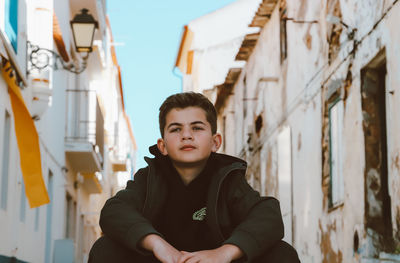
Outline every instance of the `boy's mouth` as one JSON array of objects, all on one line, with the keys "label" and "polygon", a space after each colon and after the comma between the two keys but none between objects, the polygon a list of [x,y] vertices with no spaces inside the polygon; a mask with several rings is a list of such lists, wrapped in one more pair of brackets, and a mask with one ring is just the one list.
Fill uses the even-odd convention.
[{"label": "boy's mouth", "polygon": [[196,148],[194,146],[190,145],[185,145],[179,149],[182,149],[180,150],[187,151],[193,150]]}]

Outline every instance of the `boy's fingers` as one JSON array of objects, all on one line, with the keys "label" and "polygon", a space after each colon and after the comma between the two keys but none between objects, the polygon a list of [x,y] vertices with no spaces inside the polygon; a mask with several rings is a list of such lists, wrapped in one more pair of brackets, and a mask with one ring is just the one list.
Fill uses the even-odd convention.
[{"label": "boy's fingers", "polygon": [[182,252],[183,254],[180,258],[178,262],[178,263],[182,263],[186,262],[186,260],[190,259],[193,255],[194,254],[189,252],[183,251]]},{"label": "boy's fingers", "polygon": [[192,257],[188,259],[185,263],[197,263],[201,262],[201,259],[196,257]]}]

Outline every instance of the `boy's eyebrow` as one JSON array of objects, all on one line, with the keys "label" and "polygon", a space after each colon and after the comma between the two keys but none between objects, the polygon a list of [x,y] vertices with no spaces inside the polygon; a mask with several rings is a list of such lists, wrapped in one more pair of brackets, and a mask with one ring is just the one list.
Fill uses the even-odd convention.
[{"label": "boy's eyebrow", "polygon": [[[171,127],[172,126],[183,126],[183,125],[182,123],[172,122],[174,123],[170,123],[167,128],[167,129]],[[200,125],[206,125],[204,122],[200,121],[195,121],[190,123],[192,125],[202,124]]]},{"label": "boy's eyebrow", "polygon": [[167,129],[171,127],[172,126],[182,126],[182,124],[181,123],[173,122],[174,123],[170,123],[167,128]]},{"label": "boy's eyebrow", "polygon": [[191,125],[202,124],[202,125],[206,125],[204,122],[200,121],[195,121],[191,123]]}]

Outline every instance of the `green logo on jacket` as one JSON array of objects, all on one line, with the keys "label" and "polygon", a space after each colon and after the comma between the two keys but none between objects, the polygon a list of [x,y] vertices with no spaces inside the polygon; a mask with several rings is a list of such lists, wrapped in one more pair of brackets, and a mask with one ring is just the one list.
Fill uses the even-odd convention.
[{"label": "green logo on jacket", "polygon": [[193,213],[193,220],[199,221],[203,221],[206,215],[206,207],[204,207],[199,210]]}]

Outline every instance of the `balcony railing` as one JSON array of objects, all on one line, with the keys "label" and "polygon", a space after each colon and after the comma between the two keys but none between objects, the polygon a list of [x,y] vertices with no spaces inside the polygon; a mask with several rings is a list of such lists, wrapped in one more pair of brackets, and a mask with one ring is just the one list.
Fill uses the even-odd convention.
[{"label": "balcony railing", "polygon": [[66,141],[73,141],[90,142],[94,145],[96,145],[96,92],[92,90],[67,90],[67,108],[68,106],[67,119],[68,123],[67,124]]},{"label": "balcony railing", "polygon": [[103,155],[103,117],[99,108],[95,90],[67,90],[67,122],[65,142],[66,154],[75,171],[88,174],[97,172],[102,169]]}]

